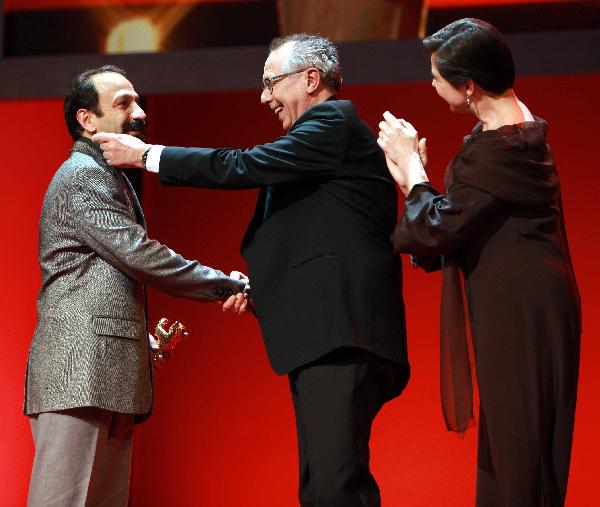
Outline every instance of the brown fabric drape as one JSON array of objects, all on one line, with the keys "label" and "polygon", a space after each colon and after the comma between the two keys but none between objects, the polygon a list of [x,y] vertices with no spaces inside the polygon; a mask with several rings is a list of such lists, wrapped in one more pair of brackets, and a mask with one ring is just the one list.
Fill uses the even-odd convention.
[{"label": "brown fabric drape", "polygon": [[453,258],[444,258],[442,270],[442,288],[440,330],[440,384],[442,409],[447,429],[462,433],[475,424],[473,413],[473,395],[472,372],[468,343],[467,324],[465,317],[465,311],[461,276],[459,266]]},{"label": "brown fabric drape", "polygon": [[[547,159],[545,150],[540,150],[540,159],[531,158],[531,152],[524,147],[533,146],[545,146],[547,124],[538,117],[536,122],[525,123],[520,126],[504,126],[496,131],[482,132],[481,122],[473,130],[473,136],[465,136],[465,146],[458,155],[461,159],[460,169],[447,172],[444,183],[447,190],[455,179],[482,190],[512,205],[528,206],[546,204],[556,200],[559,190],[554,164]],[[463,283],[459,264],[454,257],[443,257],[442,272],[442,292],[440,330],[441,353],[440,378],[442,409],[447,428],[462,434],[474,425],[473,406],[473,379],[463,293]],[[468,144],[476,138],[479,145],[488,144],[492,147],[503,143],[503,149],[471,150]]]}]

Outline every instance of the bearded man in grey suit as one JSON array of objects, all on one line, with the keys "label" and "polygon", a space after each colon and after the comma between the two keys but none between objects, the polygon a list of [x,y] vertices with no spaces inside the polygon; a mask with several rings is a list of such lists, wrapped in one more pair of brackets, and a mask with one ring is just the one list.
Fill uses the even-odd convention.
[{"label": "bearded man in grey suit", "polygon": [[225,301],[225,307],[241,311],[246,309],[242,294],[245,283],[194,261],[189,261],[147,236],[142,211],[133,188],[121,171],[106,164],[98,145],[89,139],[97,132],[127,133],[142,137],[145,129],[145,114],[138,103],[138,96],[122,70],[110,65],[82,73],[73,80],[64,102],[65,122],[75,142],[71,154],[54,175],[44,199],[40,222],[39,257],[42,274],[42,283],[38,299],[38,320],[29,355],[26,379],[25,414],[29,416],[36,449],[28,499],[28,506],[127,506],[133,425],[150,417],[153,400],[153,377],[146,322],[145,284],[152,285],[168,293],[201,301]]}]

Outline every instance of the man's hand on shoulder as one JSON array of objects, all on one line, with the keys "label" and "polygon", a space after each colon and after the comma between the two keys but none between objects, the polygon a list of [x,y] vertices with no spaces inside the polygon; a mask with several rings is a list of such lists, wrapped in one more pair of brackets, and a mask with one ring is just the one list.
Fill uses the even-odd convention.
[{"label": "man's hand on shoulder", "polygon": [[98,133],[92,137],[92,141],[99,143],[108,164],[113,167],[120,168],[144,168],[142,161],[142,156],[151,146],[137,138],[126,134]]}]

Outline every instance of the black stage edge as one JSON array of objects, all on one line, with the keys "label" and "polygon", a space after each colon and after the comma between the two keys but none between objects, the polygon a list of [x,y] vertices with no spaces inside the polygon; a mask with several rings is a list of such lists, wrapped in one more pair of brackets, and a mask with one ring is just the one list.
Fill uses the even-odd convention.
[{"label": "black stage edge", "polygon": [[[0,99],[63,97],[69,80],[82,70],[110,63],[124,68],[140,94],[180,93],[258,89],[267,50],[267,45],[235,48],[211,48],[163,53],[128,55],[83,55],[5,58],[0,60]],[[520,33],[507,34],[513,52],[519,76],[593,73],[600,72],[600,29],[571,31]],[[348,85],[431,80],[427,55],[419,39],[398,41],[340,44],[344,81]]]},{"label": "black stage edge", "polygon": [[456,20],[467,17],[482,19],[492,24],[504,34],[512,32],[522,32],[595,29],[600,28],[600,0],[572,0],[562,2],[511,4],[432,9],[428,13],[426,31],[428,35]]}]

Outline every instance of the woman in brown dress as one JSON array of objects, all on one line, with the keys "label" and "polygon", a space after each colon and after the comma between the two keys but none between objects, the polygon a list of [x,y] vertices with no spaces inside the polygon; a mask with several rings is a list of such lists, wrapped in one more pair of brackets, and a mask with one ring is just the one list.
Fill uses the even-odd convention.
[{"label": "woman in brown dress", "polygon": [[[423,40],[431,55],[432,85],[453,111],[475,114],[479,121],[447,169],[443,195],[430,186],[424,168],[426,161],[425,143],[409,123],[385,112],[378,141],[386,155],[389,169],[406,197],[405,210],[392,237],[396,252],[412,253],[414,262],[427,270],[442,268],[441,350],[442,404],[448,429],[463,433],[472,423],[472,386],[469,359],[467,323],[472,337],[480,404],[476,505],[480,507],[551,507],[564,505],[568,476],[577,389],[581,324],[580,301],[571,263],[564,226],[559,182],[552,155],[546,141],[547,123],[531,114],[513,93],[514,67],[511,53],[501,34],[487,22],[462,18]],[[466,320],[462,297],[463,279],[468,311]]]}]

